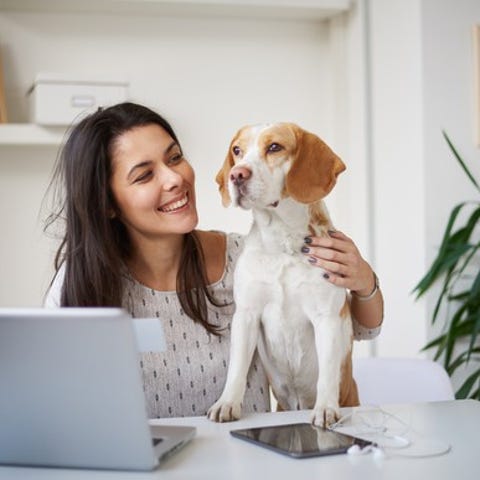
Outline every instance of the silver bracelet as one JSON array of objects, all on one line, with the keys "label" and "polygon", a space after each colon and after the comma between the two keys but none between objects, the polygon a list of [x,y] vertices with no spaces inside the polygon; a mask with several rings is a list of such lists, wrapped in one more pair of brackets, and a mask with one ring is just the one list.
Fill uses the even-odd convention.
[{"label": "silver bracelet", "polygon": [[373,272],[374,276],[374,287],[371,293],[365,296],[364,295],[360,295],[354,291],[351,291],[352,296],[354,296],[357,300],[361,302],[365,302],[370,300],[375,296],[379,289],[379,280],[375,272]]}]

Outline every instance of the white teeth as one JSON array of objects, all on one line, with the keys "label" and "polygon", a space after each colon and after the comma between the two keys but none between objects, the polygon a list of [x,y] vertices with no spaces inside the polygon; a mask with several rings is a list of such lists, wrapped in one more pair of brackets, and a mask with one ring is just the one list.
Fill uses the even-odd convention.
[{"label": "white teeth", "polygon": [[179,209],[185,205],[186,205],[188,201],[188,197],[186,195],[185,197],[178,201],[172,203],[166,206],[159,209],[160,210],[164,212],[170,212]]}]

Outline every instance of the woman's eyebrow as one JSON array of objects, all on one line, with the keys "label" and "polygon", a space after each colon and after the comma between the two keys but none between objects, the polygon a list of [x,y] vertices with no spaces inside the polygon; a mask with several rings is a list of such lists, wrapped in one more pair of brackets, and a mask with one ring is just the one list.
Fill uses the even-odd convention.
[{"label": "woman's eyebrow", "polygon": [[174,147],[176,147],[180,148],[178,144],[176,143],[178,142],[173,141],[172,142],[167,148],[164,153],[166,154],[170,152]]},{"label": "woman's eyebrow", "polygon": [[[150,165],[153,163],[151,160],[148,160],[140,162],[132,167],[128,173],[127,178],[128,179],[130,179],[134,172],[138,169],[140,169]],[[177,143],[178,142],[172,141],[166,149],[165,148],[164,154],[167,154],[176,147],[179,147]]]}]

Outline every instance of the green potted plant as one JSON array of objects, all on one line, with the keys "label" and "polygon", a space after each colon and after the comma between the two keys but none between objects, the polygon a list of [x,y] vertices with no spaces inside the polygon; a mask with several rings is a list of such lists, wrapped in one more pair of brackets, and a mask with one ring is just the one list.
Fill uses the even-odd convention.
[{"label": "green potted plant", "polygon": [[[433,325],[442,307],[446,310],[445,325],[442,334],[430,341],[423,349],[435,349],[434,360],[441,359],[450,376],[462,366],[468,365],[470,372],[456,393],[456,398],[469,398],[480,399],[480,347],[477,342],[477,337],[480,331],[480,272],[478,251],[480,247],[479,233],[480,225],[480,201],[464,201],[452,208],[438,253],[427,272],[414,289],[417,299],[427,292],[439,280],[440,289],[431,320]],[[480,194],[479,185],[445,132],[442,133],[451,151],[470,181]]]}]

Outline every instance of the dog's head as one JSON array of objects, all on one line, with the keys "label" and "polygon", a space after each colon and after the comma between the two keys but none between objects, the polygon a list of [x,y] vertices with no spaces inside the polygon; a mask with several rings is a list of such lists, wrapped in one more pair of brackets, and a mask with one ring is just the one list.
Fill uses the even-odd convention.
[{"label": "dog's head", "polygon": [[232,203],[245,209],[275,207],[282,199],[290,197],[300,203],[309,204],[321,199],[329,193],[335,185],[337,176],[345,169],[345,165],[335,153],[317,136],[291,123],[274,123],[276,124],[248,126],[241,128],[233,138],[223,165],[216,177],[224,207]]}]

